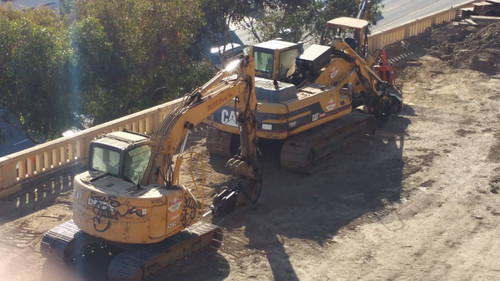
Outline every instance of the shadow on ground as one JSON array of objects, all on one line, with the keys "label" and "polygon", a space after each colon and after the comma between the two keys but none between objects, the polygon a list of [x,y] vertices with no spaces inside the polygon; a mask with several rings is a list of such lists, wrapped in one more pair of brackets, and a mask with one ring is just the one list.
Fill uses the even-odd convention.
[{"label": "shadow on ground", "polygon": [[63,196],[72,192],[74,176],[83,170],[80,164],[74,164],[67,167],[56,169],[44,175],[26,181],[21,184],[20,191],[4,198],[0,199],[0,210],[1,214],[0,225],[17,219],[40,210],[57,203],[65,203],[71,206],[71,201]]},{"label": "shadow on ground", "polygon": [[[280,143],[260,140],[259,146],[264,156],[264,182],[260,200],[257,206],[245,207],[222,219],[215,219],[214,222],[226,228],[229,236],[232,231],[244,228],[244,234],[249,241],[247,245],[231,244],[226,238],[222,250],[244,256],[248,250],[264,251],[271,268],[274,280],[299,280],[287,253],[296,239],[305,240],[322,245],[333,239],[341,228],[354,224],[367,213],[384,209],[388,206],[400,202],[404,163],[402,158],[406,128],[410,123],[409,119],[402,117],[394,117],[390,123],[377,131],[373,137],[367,137],[343,150],[323,163],[318,172],[313,175],[302,175],[281,169],[279,163]],[[403,114],[415,115],[411,107],[405,107]]]}]

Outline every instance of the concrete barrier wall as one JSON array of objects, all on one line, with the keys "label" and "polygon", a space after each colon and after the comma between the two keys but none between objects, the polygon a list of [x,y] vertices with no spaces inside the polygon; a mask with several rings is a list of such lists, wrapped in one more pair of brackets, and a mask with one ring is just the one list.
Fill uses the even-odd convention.
[{"label": "concrete barrier wall", "polygon": [[181,98],[173,101],[151,108],[93,127],[77,133],[71,136],[60,138],[46,143],[40,144],[28,149],[9,155],[0,158],[0,198],[7,196],[19,190],[22,182],[48,173],[75,163],[79,163],[86,165],[88,153],[87,149],[90,143],[94,138],[103,133],[122,130],[124,128],[130,131],[146,134],[151,134],[155,133],[162,121],[171,109],[181,101]]},{"label": "concrete barrier wall", "polygon": [[454,6],[447,10],[434,13],[422,18],[409,21],[398,26],[393,27],[373,33],[368,38],[369,51],[373,51],[377,49],[381,49],[388,45],[411,37],[422,33],[434,25],[450,22],[458,19],[461,13],[460,8],[469,7],[475,1],[471,1],[465,4]]}]

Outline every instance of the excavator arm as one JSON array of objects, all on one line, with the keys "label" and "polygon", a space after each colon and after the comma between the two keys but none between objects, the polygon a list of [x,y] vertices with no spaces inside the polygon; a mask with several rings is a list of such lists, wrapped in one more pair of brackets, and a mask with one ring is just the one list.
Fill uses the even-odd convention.
[{"label": "excavator arm", "polygon": [[[357,77],[353,79],[351,77],[351,82],[359,81],[358,85],[353,87],[355,92],[368,94],[367,98],[368,102],[363,103],[369,113],[375,114],[377,117],[383,116],[387,117],[393,114],[399,113],[403,107],[403,102],[401,93],[391,83],[380,78],[377,73],[372,70],[373,65],[380,54],[379,50],[375,51],[373,55],[368,55],[366,59],[361,58],[352,48],[341,39],[336,42],[335,49],[344,53],[343,58],[351,63],[355,71],[353,72]],[[348,77],[345,81],[349,81]],[[342,84],[346,82],[341,82]]]},{"label": "excavator arm", "polygon": [[173,157],[182,141],[186,137],[189,130],[204,120],[229,101],[235,99],[238,111],[237,118],[239,126],[241,147],[239,155],[229,161],[228,165],[235,176],[242,178],[246,181],[247,191],[245,192],[252,200],[256,200],[261,183],[259,170],[257,166],[257,151],[256,114],[257,101],[255,96],[254,79],[255,74],[253,57],[248,56],[241,59],[234,70],[224,70],[220,72],[203,86],[197,89],[192,93],[185,96],[183,101],[167,115],[160,127],[152,144],[152,153],[140,185],[146,185],[156,183],[168,187],[172,187],[178,184],[180,161],[176,161],[174,168]]}]

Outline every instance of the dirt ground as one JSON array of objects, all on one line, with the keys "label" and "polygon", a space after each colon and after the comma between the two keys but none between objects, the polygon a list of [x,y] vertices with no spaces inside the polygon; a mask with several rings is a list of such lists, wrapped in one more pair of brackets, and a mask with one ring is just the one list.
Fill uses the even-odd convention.
[{"label": "dirt ground", "polygon": [[[308,176],[285,171],[279,167],[279,143],[261,142],[264,168],[264,186],[258,204],[241,208],[227,216],[212,221],[224,229],[224,241],[219,251],[207,251],[177,263],[161,272],[156,280],[271,280],[497,280],[500,275],[500,133],[500,76],[489,75],[466,66],[458,66],[445,59],[425,55],[414,59],[403,59],[396,65],[398,83],[402,90],[406,105],[402,113],[376,132],[375,136],[364,139],[327,162],[316,175]],[[44,232],[71,218],[71,188],[63,187],[71,182],[71,177],[53,179],[52,183],[38,186],[36,195],[12,197],[0,201],[0,280],[79,280],[73,273],[51,267],[39,253],[39,245]],[[206,161],[206,185],[211,188],[219,188],[231,181],[222,157],[209,157],[204,146],[206,131],[201,129],[192,136],[190,150],[201,153]]]}]

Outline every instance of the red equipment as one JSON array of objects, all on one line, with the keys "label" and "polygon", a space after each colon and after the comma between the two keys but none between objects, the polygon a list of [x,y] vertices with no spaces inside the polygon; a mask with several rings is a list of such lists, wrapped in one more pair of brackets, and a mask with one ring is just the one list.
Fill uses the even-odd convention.
[{"label": "red equipment", "polygon": [[382,50],[381,58],[380,61],[379,65],[375,65],[374,68],[378,73],[378,76],[383,80],[389,82],[390,86],[394,86],[395,80],[395,74],[393,70],[391,65],[388,63],[386,55],[385,50]]}]

